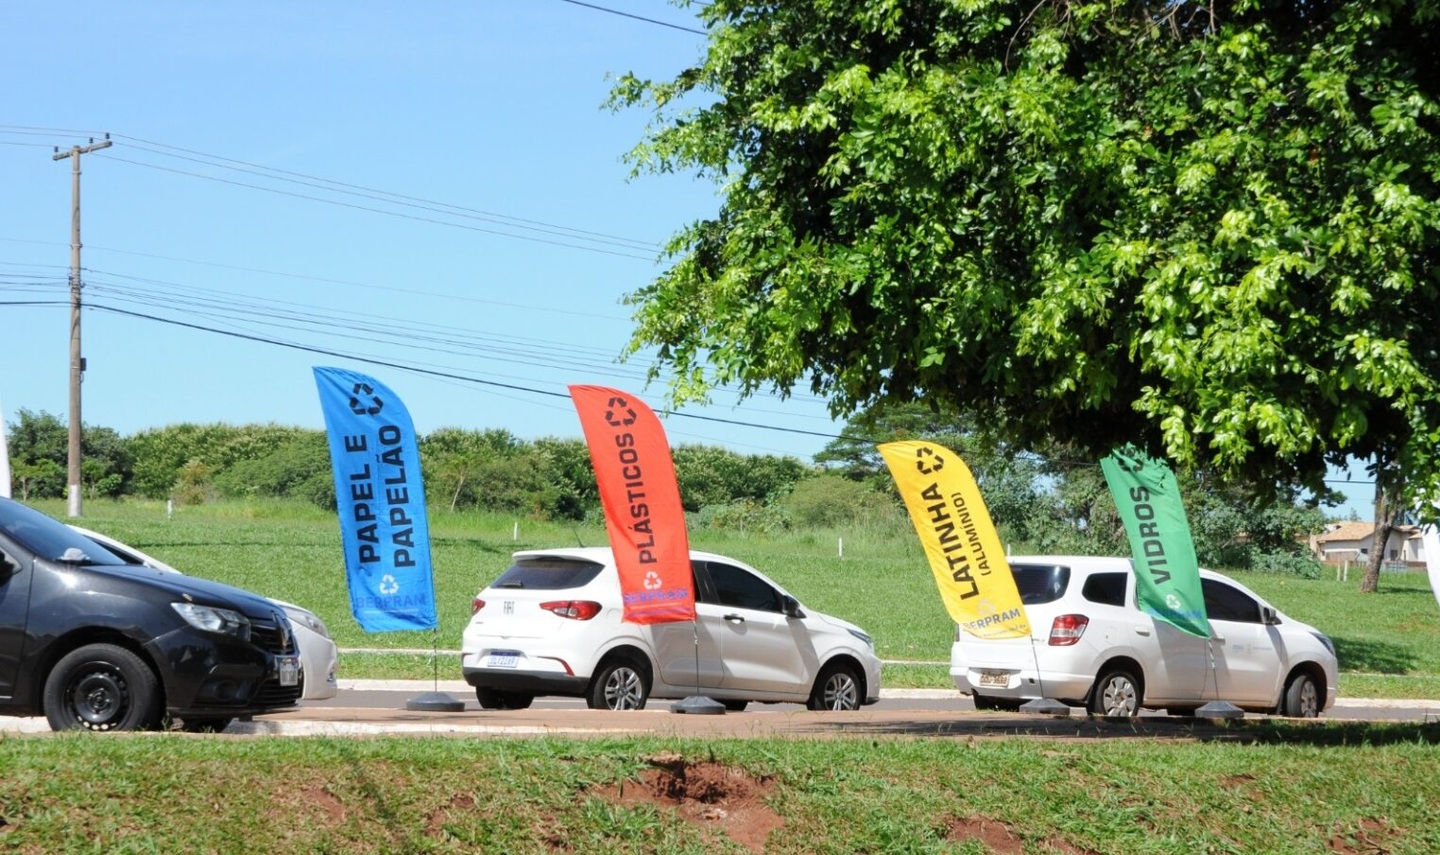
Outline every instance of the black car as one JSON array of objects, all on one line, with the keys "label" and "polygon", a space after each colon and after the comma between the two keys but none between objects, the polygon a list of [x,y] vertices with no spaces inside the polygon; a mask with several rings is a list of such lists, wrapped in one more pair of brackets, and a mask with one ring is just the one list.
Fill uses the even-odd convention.
[{"label": "black car", "polygon": [[189,576],[139,571],[57,520],[18,502],[0,497],[0,715],[45,715],[53,729],[140,730],[177,722],[186,730],[220,730],[233,719],[294,705],[302,691],[295,638],[283,611],[270,600],[237,588]]}]

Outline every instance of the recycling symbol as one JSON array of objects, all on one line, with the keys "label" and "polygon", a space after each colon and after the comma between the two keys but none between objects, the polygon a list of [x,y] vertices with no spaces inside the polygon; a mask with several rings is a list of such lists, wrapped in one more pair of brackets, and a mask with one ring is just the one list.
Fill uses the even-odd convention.
[{"label": "recycling symbol", "polygon": [[650,571],[645,576],[643,582],[644,589],[652,591],[658,590],[663,584],[659,575],[655,571]]},{"label": "recycling symbol", "polygon": [[[374,394],[374,390],[368,383],[358,382],[353,386],[351,395],[349,399],[349,406],[354,414],[375,416],[381,412],[384,405],[382,400]],[[368,402],[363,399],[368,397]]]},{"label": "recycling symbol", "polygon": [[1180,600],[1174,593],[1166,595],[1165,600],[1167,607],[1171,610],[1177,612],[1182,611],[1182,604]]},{"label": "recycling symbol", "polygon": [[[637,419],[637,415],[634,409],[629,407],[628,401],[623,397],[613,396],[607,401],[607,407],[613,408],[606,411],[605,418],[610,427],[627,427],[633,425]],[[618,408],[625,408],[621,413],[617,415]]]},{"label": "recycling symbol", "polygon": [[921,446],[916,451],[917,460],[916,465],[919,472],[925,475],[931,475],[943,469],[945,464],[944,458],[937,454],[929,447]]},{"label": "recycling symbol", "polygon": [[392,574],[385,574],[380,580],[378,589],[380,593],[386,596],[396,594],[399,590],[399,586],[398,582]]}]

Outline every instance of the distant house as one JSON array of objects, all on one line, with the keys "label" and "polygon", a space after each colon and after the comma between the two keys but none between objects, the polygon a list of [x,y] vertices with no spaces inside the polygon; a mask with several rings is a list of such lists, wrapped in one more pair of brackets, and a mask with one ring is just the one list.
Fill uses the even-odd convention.
[{"label": "distant house", "polygon": [[[1369,561],[1374,534],[1374,522],[1344,521],[1329,524],[1324,532],[1310,538],[1310,547],[1316,557],[1327,564],[1342,565],[1364,565]],[[1383,562],[1390,566],[1423,564],[1424,558],[1419,527],[1410,525],[1395,526],[1385,546]]]}]

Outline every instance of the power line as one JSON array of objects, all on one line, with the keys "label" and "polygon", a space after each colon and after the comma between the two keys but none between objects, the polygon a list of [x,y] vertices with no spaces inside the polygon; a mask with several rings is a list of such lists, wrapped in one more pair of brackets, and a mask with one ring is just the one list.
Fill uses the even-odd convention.
[{"label": "power line", "polygon": [[640,21],[699,35],[709,35],[706,31],[641,16],[577,0],[561,0],[570,4]]},{"label": "power line", "polygon": [[[225,336],[384,367],[417,374],[553,398],[570,399],[569,392],[551,391],[485,379],[449,371],[443,371],[341,351],[212,327],[121,309],[90,301],[89,308]],[[840,434],[799,429],[679,411],[665,411],[664,415],[722,424],[830,439],[864,439],[859,437],[844,437]]]}]

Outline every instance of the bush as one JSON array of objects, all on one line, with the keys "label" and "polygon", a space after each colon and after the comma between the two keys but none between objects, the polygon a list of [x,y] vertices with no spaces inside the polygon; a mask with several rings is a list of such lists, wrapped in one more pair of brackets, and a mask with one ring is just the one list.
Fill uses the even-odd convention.
[{"label": "bush", "polygon": [[1261,572],[1299,576],[1308,579],[1319,578],[1322,568],[1321,563],[1311,555],[1279,552],[1267,552],[1253,555],[1252,569]]}]

